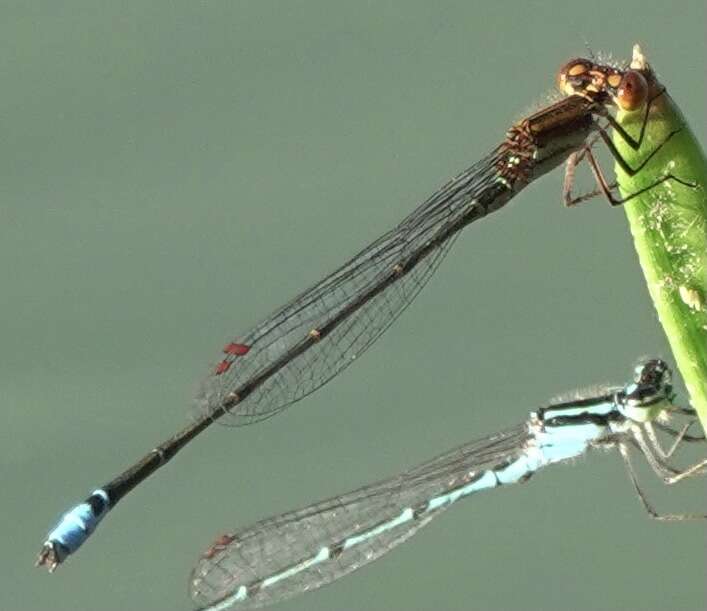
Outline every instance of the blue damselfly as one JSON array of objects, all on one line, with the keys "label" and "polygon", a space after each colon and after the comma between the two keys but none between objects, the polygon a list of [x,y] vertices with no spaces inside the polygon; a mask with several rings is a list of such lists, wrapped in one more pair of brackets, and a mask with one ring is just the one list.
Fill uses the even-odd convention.
[{"label": "blue damselfly", "polygon": [[576,393],[568,400],[561,400],[532,412],[526,423],[466,444],[393,477],[309,506],[260,521],[253,526],[220,536],[199,560],[192,573],[188,590],[198,609],[211,611],[260,607],[326,585],[376,559],[410,537],[455,502],[483,490],[524,482],[543,467],[577,458],[593,448],[618,448],[627,463],[629,475],[644,505],[652,516],[666,521],[707,517],[702,515],[657,515],[638,486],[628,453],[636,448],[667,484],[704,472],[707,460],[681,470],[666,461],[677,445],[665,452],[657,438],[655,426],[681,440],[700,440],[704,438],[686,436],[686,426],[678,431],[656,420],[672,412],[693,415],[692,411],[674,406],[670,369],[662,360],[653,359],[636,366],[633,381],[622,387],[596,388],[591,395]]}]

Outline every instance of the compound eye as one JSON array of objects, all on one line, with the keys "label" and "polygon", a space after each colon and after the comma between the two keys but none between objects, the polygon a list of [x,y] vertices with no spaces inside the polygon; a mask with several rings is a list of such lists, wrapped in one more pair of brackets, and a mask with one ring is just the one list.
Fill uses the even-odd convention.
[{"label": "compound eye", "polygon": [[632,70],[628,70],[624,75],[618,87],[616,97],[616,102],[622,110],[629,111],[633,111],[638,109],[645,103],[648,92],[648,85],[644,77],[639,72]]},{"label": "compound eye", "polygon": [[570,95],[576,91],[577,85],[582,83],[594,65],[587,60],[579,58],[569,61],[560,68],[557,74],[557,85],[559,90],[566,95]]}]

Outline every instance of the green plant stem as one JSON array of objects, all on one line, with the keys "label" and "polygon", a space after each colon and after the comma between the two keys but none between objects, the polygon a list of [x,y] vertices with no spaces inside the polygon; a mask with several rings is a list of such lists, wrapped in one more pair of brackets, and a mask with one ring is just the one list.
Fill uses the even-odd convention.
[{"label": "green plant stem", "polygon": [[[707,162],[703,151],[678,108],[666,92],[653,100],[644,139],[637,152],[615,134],[614,142],[620,153],[631,167],[637,167],[655,147],[662,147],[641,171],[631,178],[617,165],[616,172],[622,198],[646,188],[669,174],[690,185],[670,179],[627,202],[624,206],[638,256],[650,294],[690,397],[690,403],[697,412],[703,427],[707,432],[707,194]],[[660,93],[661,87],[639,49],[635,48],[633,68],[642,69],[651,89],[650,97]],[[645,108],[634,112],[620,112],[616,119],[631,134],[638,135],[643,119]],[[665,141],[674,130],[680,131]]]}]

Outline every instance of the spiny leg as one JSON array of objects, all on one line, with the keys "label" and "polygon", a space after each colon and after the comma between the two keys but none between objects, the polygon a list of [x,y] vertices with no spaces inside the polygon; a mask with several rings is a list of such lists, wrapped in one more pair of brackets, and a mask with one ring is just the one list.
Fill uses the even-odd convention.
[{"label": "spiny leg", "polygon": [[[634,168],[629,165],[617,149],[606,129],[598,125],[597,129],[599,136],[604,142],[615,160],[625,173],[631,177],[639,173],[660,151],[674,136],[682,131],[682,128],[675,129],[668,133],[662,141]],[[693,187],[697,187],[693,183],[682,180],[669,174],[663,178],[671,177],[682,185]]]},{"label": "spiny leg", "polygon": [[678,406],[672,406],[669,410],[671,414],[676,413],[682,415],[696,417],[697,413],[695,409]]},{"label": "spiny leg", "polygon": [[[681,179],[670,173],[663,176],[647,186],[622,198],[613,196],[612,190],[618,186],[617,182],[609,183],[591,149],[593,142],[587,144],[579,151],[570,155],[566,164],[563,188],[563,199],[566,206],[571,207],[588,200],[599,194],[603,194],[612,207],[621,205],[669,180],[673,180],[684,186],[695,188],[695,184]],[[571,193],[576,167],[586,157],[598,186],[593,192],[572,198]],[[645,166],[660,149],[677,131],[671,132],[657,148],[636,168],[631,168],[622,157],[603,128],[599,128],[599,135],[606,144],[618,164],[629,176],[633,176],[642,170]]]},{"label": "spiny leg", "polygon": [[666,482],[668,484],[673,484],[689,477],[704,475],[707,471],[707,458],[701,461],[692,465],[674,476],[669,478]]},{"label": "spiny leg", "polygon": [[606,119],[609,124],[629,147],[638,152],[642,144],[648,122],[650,110],[655,101],[667,91],[663,86],[658,93],[648,100],[645,106],[638,139],[634,139],[627,131],[611,114],[606,106],[598,106],[594,112],[598,115]]},{"label": "spiny leg", "polygon": [[[597,125],[598,133],[579,151],[570,155],[566,164],[563,186],[563,201],[566,206],[570,207],[591,199],[602,193],[612,206],[618,206],[664,182],[671,179],[687,187],[694,188],[698,185],[668,174],[647,187],[624,198],[616,198],[610,192],[619,185],[615,181],[610,183],[606,180],[598,164],[591,153],[591,149],[600,136],[604,142],[617,163],[627,175],[633,176],[642,170],[645,166],[680,129],[674,130],[665,137],[637,168],[632,168],[620,154],[607,132],[607,127],[611,127],[624,142],[634,150],[638,151],[642,144],[649,118],[650,109],[654,101],[666,92],[665,88],[662,89],[646,103],[644,111],[638,138],[634,138],[622,127],[605,106],[598,106],[594,113],[608,121],[606,126]],[[599,188],[577,197],[572,197],[571,192],[574,181],[575,169],[586,155],[589,161],[598,184]]]},{"label": "spiny leg", "polygon": [[[695,425],[696,420],[691,420],[683,425],[679,431],[668,426],[657,422],[646,422],[644,425],[649,441],[659,456],[664,459],[670,458],[675,452],[681,443],[686,442],[697,442],[706,440],[703,435],[697,436],[688,435],[687,432],[694,423]],[[668,434],[674,438],[669,450],[664,449],[654,429],[658,429]]]},{"label": "spiny leg", "polygon": [[646,497],[638,482],[638,479],[633,466],[630,455],[630,450],[626,444],[620,442],[619,447],[621,455],[625,462],[630,480],[645,510],[651,518],[660,521],[670,522],[707,519],[707,514],[658,514]]},{"label": "spiny leg", "polygon": [[707,459],[702,460],[688,467],[682,469],[672,466],[656,455],[654,451],[646,441],[643,435],[643,428],[637,426],[632,429],[632,438],[657,476],[661,478],[665,484],[671,485],[689,477],[701,475],[707,472]]},{"label": "spiny leg", "polygon": [[[599,135],[595,134],[590,138],[585,147],[571,154],[566,161],[562,192],[562,196],[563,202],[566,207],[570,207],[594,198],[603,193],[599,188],[575,197],[571,194],[575,180],[575,175],[576,169],[585,158],[587,154],[587,150],[591,150],[599,139]],[[616,188],[619,184],[615,182],[610,185],[611,189]]]},{"label": "spiny leg", "polygon": [[[681,443],[692,443],[705,442],[707,439],[703,434],[697,435],[686,434],[690,427],[698,421],[694,420],[682,426],[679,431],[665,424],[659,422],[647,423],[646,428],[650,440],[660,455],[659,448],[662,448],[655,434],[655,428],[673,437],[674,441],[670,449],[665,454],[662,458],[669,458]],[[651,438],[651,434],[656,437],[656,442]]]}]

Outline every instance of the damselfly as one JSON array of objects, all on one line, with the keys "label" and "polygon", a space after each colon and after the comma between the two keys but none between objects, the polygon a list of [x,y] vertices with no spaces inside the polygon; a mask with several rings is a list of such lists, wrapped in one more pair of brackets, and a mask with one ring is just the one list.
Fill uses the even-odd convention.
[{"label": "damselfly", "polygon": [[[559,85],[565,97],[511,126],[503,142],[486,157],[450,181],[402,221],[331,274],[286,304],[244,335],[225,345],[223,358],[205,382],[197,400],[201,407],[201,415],[195,422],[160,445],[66,514],[45,541],[36,563],[53,569],[81,546],[99,522],[121,498],[160,467],[167,463],[179,450],[214,421],[229,421],[242,425],[268,418],[326,383],[369,347],[410,303],[430,277],[464,227],[500,208],[532,181],[570,159],[572,169],[579,153],[590,151],[589,136],[601,137],[613,153],[617,153],[605,129],[610,124],[633,148],[640,148],[643,130],[635,140],[614,121],[609,111],[613,108],[645,108],[646,119],[651,100],[646,100],[640,71],[621,70],[578,59],[567,63],[559,72]],[[566,185],[565,200],[572,202]]]},{"label": "damselfly", "polygon": [[678,431],[655,421],[662,415],[674,412],[693,414],[672,404],[671,372],[664,362],[655,358],[636,367],[634,381],[623,387],[605,387],[588,396],[577,394],[570,400],[557,402],[532,413],[526,423],[464,445],[391,478],[321,502],[259,522],[250,527],[220,536],[199,560],[190,577],[189,591],[198,609],[212,611],[263,606],[326,585],[376,559],[411,536],[454,503],[479,491],[524,482],[545,466],[579,457],[592,448],[618,448],[627,464],[629,475],[647,511],[663,521],[707,517],[700,515],[657,515],[638,486],[628,452],[638,448],[659,477],[669,484],[706,471],[707,460],[680,470],[667,461],[678,443],[666,452],[659,442],[655,427],[674,435],[678,441],[704,439],[686,436],[686,427]]}]

